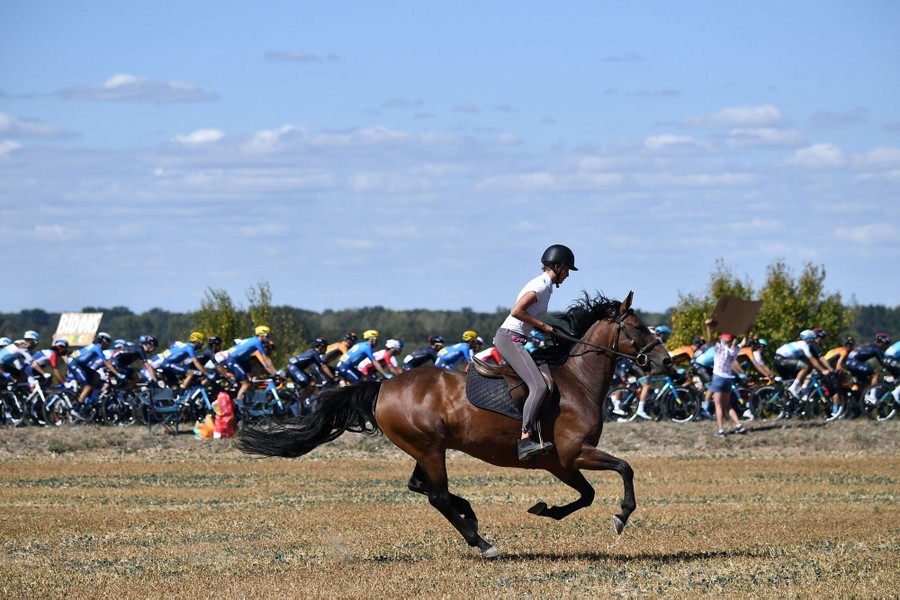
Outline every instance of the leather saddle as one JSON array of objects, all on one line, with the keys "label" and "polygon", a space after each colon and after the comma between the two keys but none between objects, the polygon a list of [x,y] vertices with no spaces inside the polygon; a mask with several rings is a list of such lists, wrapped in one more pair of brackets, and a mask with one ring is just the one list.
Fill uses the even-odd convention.
[{"label": "leather saddle", "polygon": [[[470,402],[477,407],[490,410],[520,420],[523,416],[523,406],[528,393],[527,386],[509,365],[494,366],[474,357],[467,374],[466,394]],[[548,393],[542,404],[541,411],[545,409],[552,399],[556,397],[556,389],[547,364],[540,364],[539,368],[548,387]]]}]

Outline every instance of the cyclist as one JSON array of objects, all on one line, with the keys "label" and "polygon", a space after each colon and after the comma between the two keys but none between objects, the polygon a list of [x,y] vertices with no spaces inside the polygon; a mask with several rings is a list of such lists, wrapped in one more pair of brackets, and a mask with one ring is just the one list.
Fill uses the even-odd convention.
[{"label": "cyclist", "polygon": [[459,370],[460,365],[467,366],[471,359],[472,353],[472,349],[475,345],[478,337],[477,332],[472,330],[468,330],[463,333],[461,342],[443,348],[439,351],[434,366],[449,370]]},{"label": "cyclist", "polygon": [[328,346],[328,341],[322,337],[317,337],[314,341],[313,347],[308,350],[290,358],[287,365],[286,371],[298,390],[311,389],[313,381],[306,369],[311,369],[319,383],[323,384],[330,380],[334,380],[335,376],[330,367],[321,359],[321,354],[325,352]]},{"label": "cyclist", "polygon": [[[494,343],[503,358],[527,386],[528,394],[524,404],[521,436],[517,443],[517,454],[520,462],[552,450],[553,444],[533,437],[534,423],[548,388],[543,376],[531,356],[524,348],[529,330],[533,328],[547,334],[553,334],[553,327],[538,319],[547,311],[554,284],[558,288],[568,277],[571,271],[576,271],[574,253],[567,246],[556,244],[548,247],[541,256],[542,273],[528,281],[519,291],[512,309],[495,334]],[[474,332],[465,332],[473,334],[470,338],[478,337]]]},{"label": "cyclist", "polygon": [[840,345],[829,350],[823,357],[824,361],[834,370],[840,372],[845,372],[844,364],[850,352],[855,346],[855,341],[853,337],[847,335]]},{"label": "cyclist", "polygon": [[503,364],[503,360],[496,348],[492,346],[474,354],[474,357],[488,364],[499,365]]},{"label": "cyclist", "polygon": [[364,379],[371,379],[358,370],[359,363],[365,358],[369,359],[381,376],[387,378],[388,373],[381,364],[375,361],[373,349],[378,344],[379,332],[376,330],[365,330],[363,334],[364,341],[356,343],[344,354],[339,359],[336,369],[338,374],[346,381],[351,384],[355,384]]},{"label": "cyclist", "polygon": [[180,386],[183,391],[189,388],[196,372],[204,373],[204,365],[197,359],[197,352],[204,346],[205,336],[201,332],[195,331],[190,334],[188,342],[176,341],[162,354],[164,358],[159,367],[163,374],[169,387],[176,387],[179,378],[183,377]]},{"label": "cyclist", "polygon": [[884,365],[894,376],[900,374],[900,341],[897,341],[885,350],[884,357]]},{"label": "cyclist", "polygon": [[765,363],[764,359],[764,355],[768,347],[768,343],[765,339],[759,338],[748,337],[745,344],[741,349],[736,360],[741,366],[743,371],[743,367],[751,367],[762,376],[773,380],[774,375]]},{"label": "cyclist", "polygon": [[141,380],[141,374],[134,369],[133,365],[139,361],[143,366],[143,370],[147,370],[149,381],[156,382],[155,370],[151,368],[147,353],[147,348],[154,348],[148,343],[141,343],[141,339],[147,342],[146,336],[141,336],[138,343],[118,339],[113,342],[114,352],[109,360],[120,373],[124,374],[125,389],[129,390],[134,388],[134,384]]},{"label": "cyclist", "polygon": [[69,376],[82,386],[77,400],[73,407],[74,414],[79,415],[89,395],[101,380],[97,369],[104,366],[117,377],[121,379],[125,378],[106,357],[104,351],[110,348],[112,343],[111,337],[106,332],[98,332],[95,337],[94,342],[74,352],[68,363]]},{"label": "cyclist", "polygon": [[224,366],[240,384],[236,397],[237,401],[241,401],[251,386],[251,382],[249,374],[252,370],[251,361],[256,358],[271,378],[276,377],[277,372],[270,358],[267,353],[274,347],[269,338],[271,332],[269,326],[261,325],[254,329],[255,336],[246,339],[235,345],[227,358]]},{"label": "cyclist", "polygon": [[16,381],[23,382],[28,378],[33,377],[31,373],[32,369],[36,370],[44,377],[45,373],[40,366],[33,366],[34,359],[30,352],[36,347],[40,337],[36,331],[30,330],[25,332],[24,336],[0,350],[0,374],[5,373]]},{"label": "cyclist", "polygon": [[[379,363],[389,371],[388,378],[403,372],[397,359],[397,356],[402,349],[404,344],[401,340],[389,339],[385,344],[385,348],[374,352],[375,362]],[[374,362],[365,357],[358,365],[358,369],[365,375],[370,378],[374,377]]]},{"label": "cyclist", "polygon": [[351,331],[348,331],[342,340],[329,345],[326,349],[322,357],[324,363],[330,366],[348,352],[351,347],[357,343],[358,337],[356,333]]},{"label": "cyclist", "polygon": [[[641,388],[638,407],[635,413],[637,417],[647,420],[651,418],[646,412],[645,407],[646,401],[650,394],[652,388],[650,380],[650,367],[645,369],[635,366],[641,370],[641,375],[638,380]],[[654,331],[663,348],[671,335],[671,331],[666,325],[658,325]]]},{"label": "cyclist", "polygon": [[845,362],[845,367],[857,381],[861,387],[877,384],[878,375],[868,361],[875,359],[884,367],[885,363],[885,351],[890,345],[891,341],[889,335],[885,333],[877,333],[873,342],[863,344],[850,352]]},{"label": "cyclist", "polygon": [[673,364],[677,365],[680,363],[692,361],[697,350],[705,344],[705,340],[696,334],[692,339],[691,344],[679,347],[669,352],[670,356],[673,360]]},{"label": "cyclist", "polygon": [[801,384],[808,373],[813,368],[823,372],[827,367],[820,364],[816,358],[811,355],[809,342],[815,341],[815,333],[808,329],[800,332],[800,339],[783,345],[777,349],[774,358],[775,371],[786,381],[793,380],[788,390],[795,397],[799,397]]},{"label": "cyclist", "polygon": [[65,382],[65,378],[62,374],[59,368],[61,364],[65,364],[65,358],[68,353],[69,345],[67,339],[61,338],[54,341],[52,348],[41,350],[33,354],[32,366],[44,370],[49,367],[51,374],[60,385]]},{"label": "cyclist", "polygon": [[442,337],[438,335],[433,335],[428,338],[428,346],[414,350],[403,359],[402,369],[405,371],[421,366],[430,361],[433,363],[437,358],[438,353],[444,345],[444,341]]}]

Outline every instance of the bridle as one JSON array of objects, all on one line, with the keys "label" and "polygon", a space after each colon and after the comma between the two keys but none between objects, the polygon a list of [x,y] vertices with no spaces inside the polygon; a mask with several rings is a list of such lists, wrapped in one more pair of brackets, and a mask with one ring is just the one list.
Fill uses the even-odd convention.
[{"label": "bridle", "polygon": [[[588,349],[578,353],[569,354],[569,357],[581,356],[592,352],[607,353],[632,360],[640,367],[646,367],[650,362],[649,352],[662,343],[658,337],[654,337],[653,341],[642,347],[638,343],[630,334],[624,325],[625,320],[635,312],[630,308],[616,317],[615,321],[617,328],[613,341],[612,347],[594,344],[576,338],[558,328],[554,327],[553,336],[588,347]],[[624,334],[625,338],[631,343],[637,354],[634,356],[618,351],[618,344],[619,334]]]}]

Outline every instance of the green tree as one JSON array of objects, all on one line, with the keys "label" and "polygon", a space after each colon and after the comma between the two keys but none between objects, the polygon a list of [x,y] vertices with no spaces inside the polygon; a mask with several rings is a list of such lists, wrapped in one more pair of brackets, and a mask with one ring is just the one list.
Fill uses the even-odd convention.
[{"label": "green tree", "polygon": [[289,307],[274,307],[272,303],[272,295],[269,283],[260,280],[255,286],[248,289],[247,294],[249,305],[248,312],[250,323],[250,329],[263,325],[268,326],[272,332],[272,340],[276,344],[276,348],[271,357],[276,368],[283,368],[290,357],[308,348],[310,344],[304,338],[303,327],[298,320],[294,311]]},{"label": "green tree", "polygon": [[705,295],[699,296],[691,294],[685,295],[679,294],[679,302],[671,314],[673,335],[668,346],[673,347],[690,344],[694,335],[706,336],[706,330],[705,321],[712,313],[720,296],[727,295],[746,300],[753,299],[754,292],[752,284],[748,281],[743,281],[738,278],[722,259],[717,259],[716,268],[710,275],[709,288]]},{"label": "green tree", "polygon": [[246,337],[245,326],[246,319],[242,309],[236,307],[228,292],[223,289],[208,288],[201,300],[200,310],[196,313],[195,327],[207,336],[215,334],[222,338],[224,347],[230,347],[234,339]]}]

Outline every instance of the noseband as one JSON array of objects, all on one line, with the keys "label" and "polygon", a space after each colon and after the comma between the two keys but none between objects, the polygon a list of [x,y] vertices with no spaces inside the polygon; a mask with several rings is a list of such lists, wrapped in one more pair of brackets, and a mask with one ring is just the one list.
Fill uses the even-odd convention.
[{"label": "noseband", "polygon": [[[593,344],[576,338],[554,327],[553,335],[562,339],[589,347],[591,349],[577,354],[570,354],[570,357],[583,355],[589,352],[607,353],[632,360],[640,367],[646,367],[650,362],[649,352],[662,342],[655,336],[653,340],[642,348],[625,328],[624,321],[635,312],[630,308],[615,318],[617,329],[611,348],[606,346]],[[625,338],[631,343],[637,354],[634,356],[618,351],[618,344],[619,334],[624,334]]]}]

